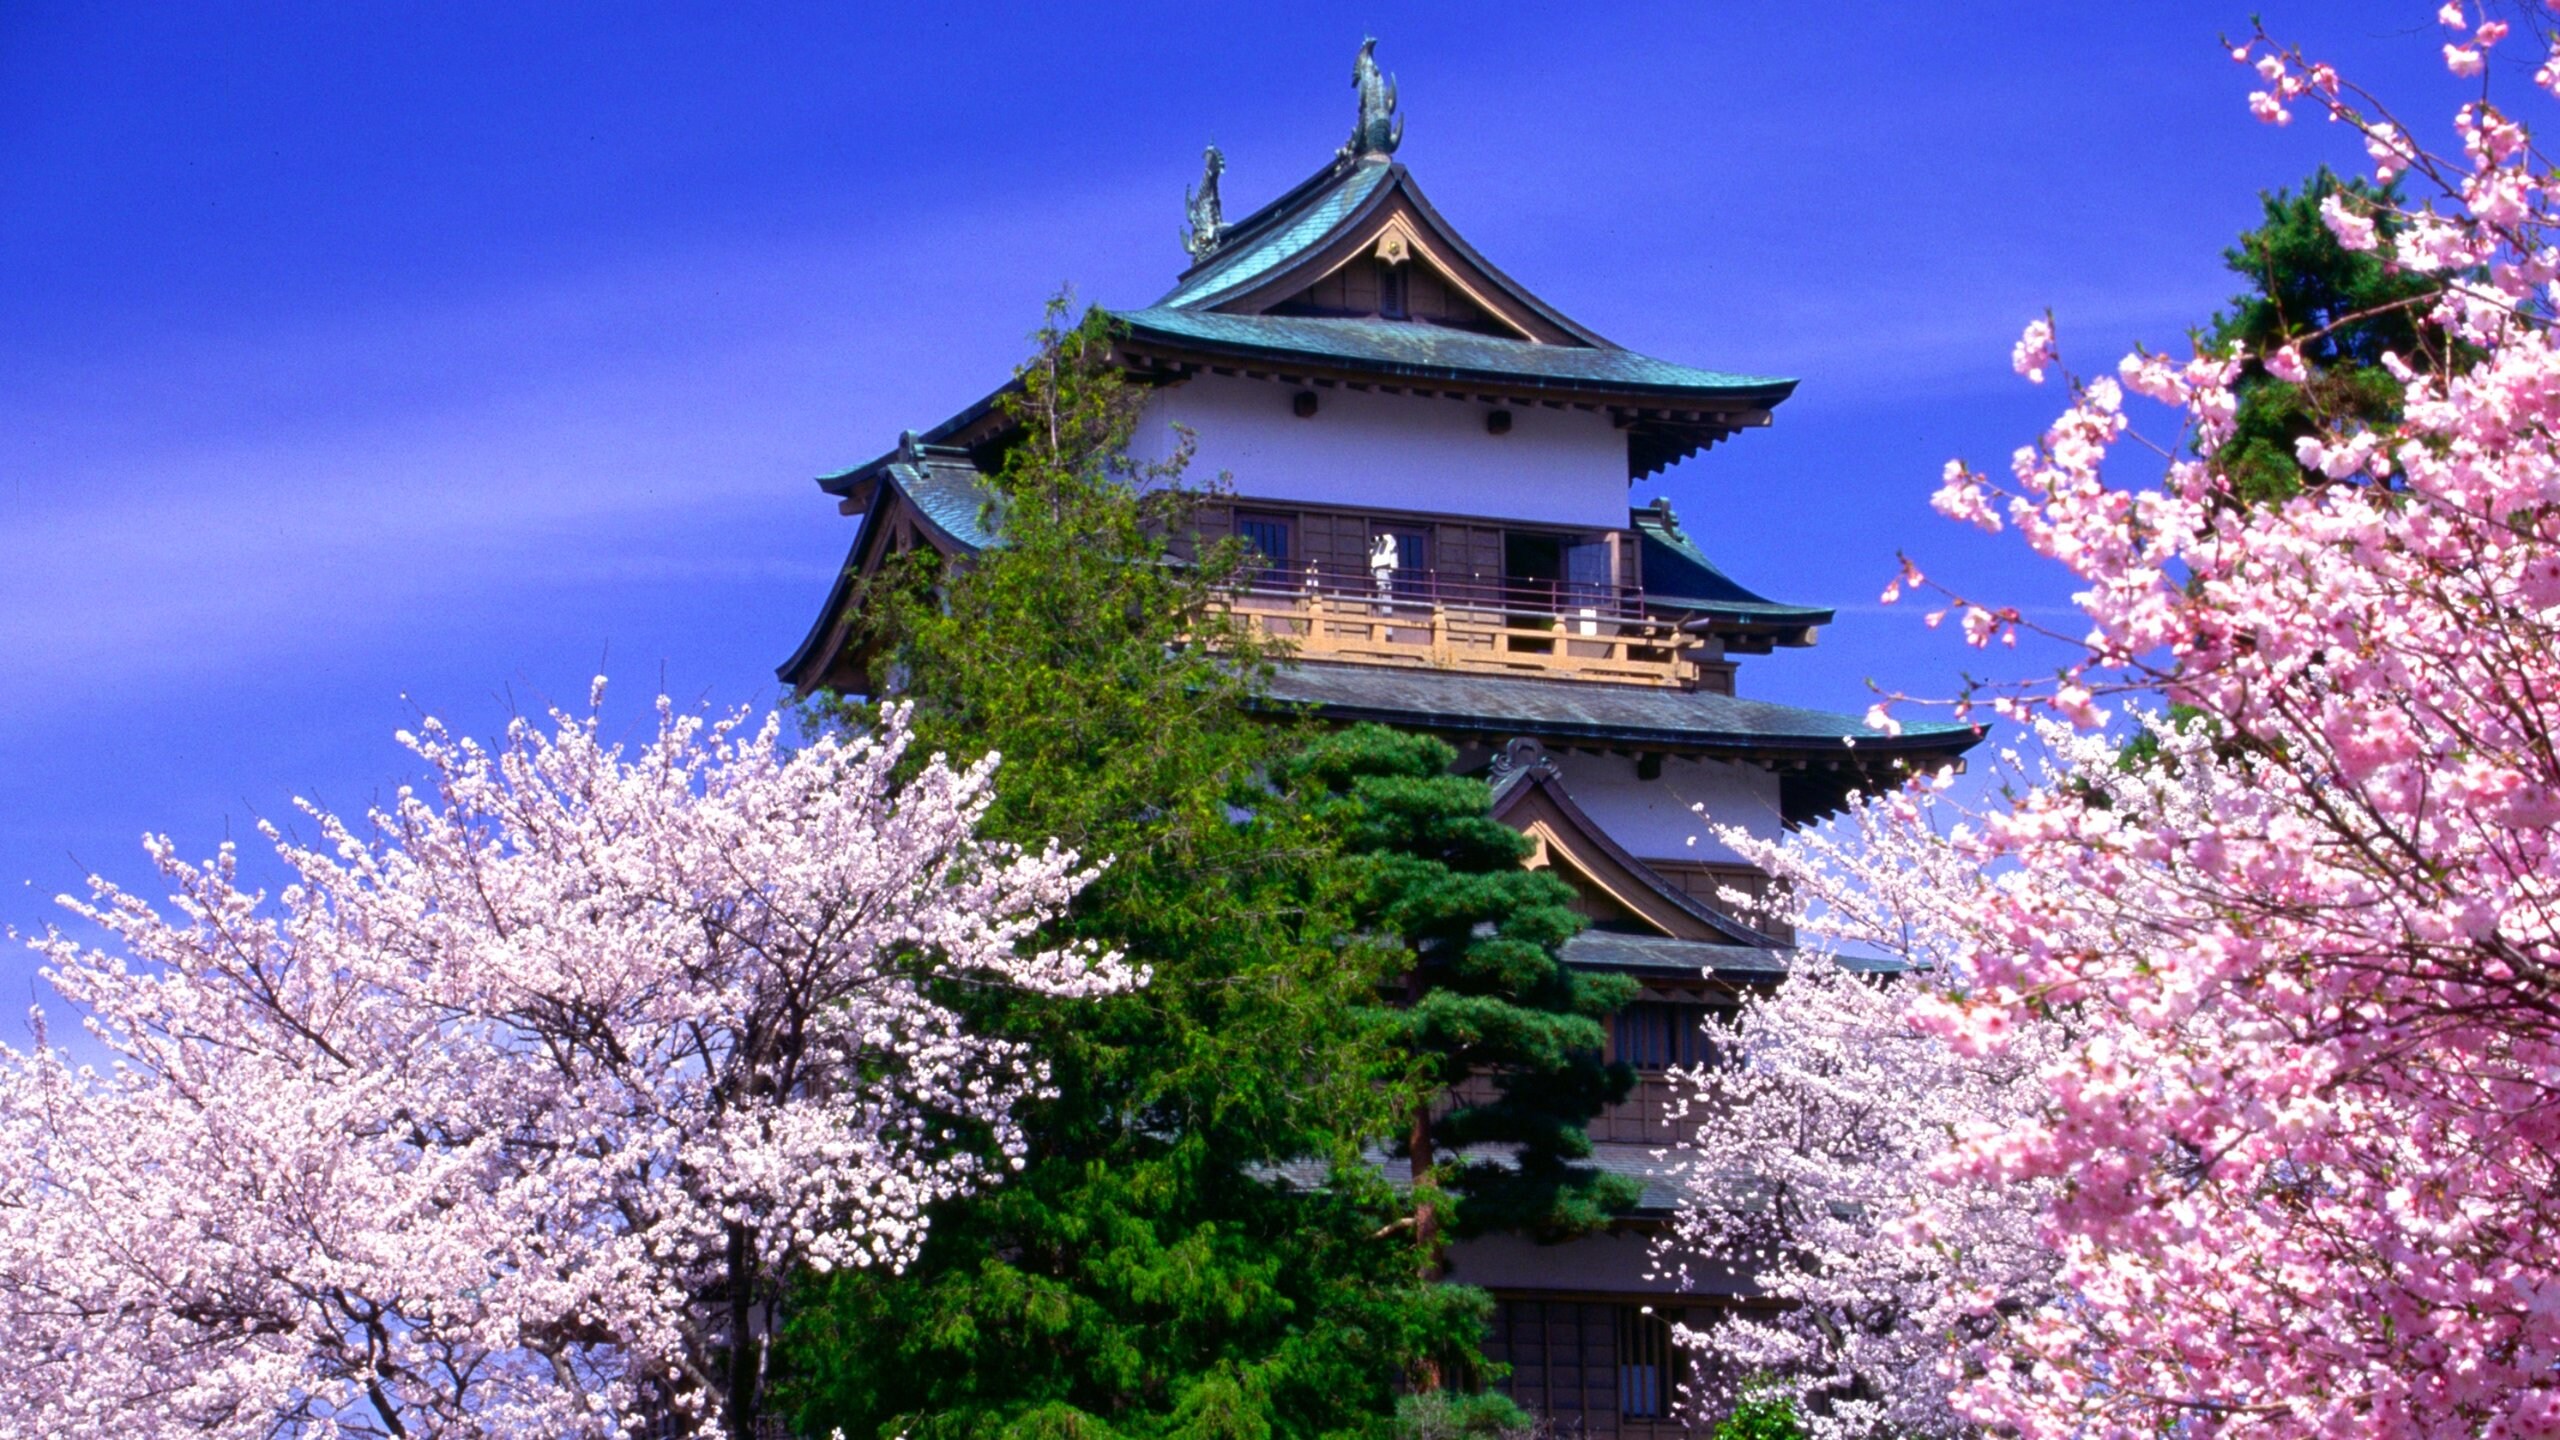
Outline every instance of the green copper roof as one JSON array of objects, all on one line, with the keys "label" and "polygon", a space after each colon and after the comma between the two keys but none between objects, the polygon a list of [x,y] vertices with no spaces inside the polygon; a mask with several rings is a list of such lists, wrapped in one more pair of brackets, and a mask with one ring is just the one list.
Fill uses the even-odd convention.
[{"label": "green copper roof", "polygon": [[[1558,312],[1495,267],[1439,216],[1405,168],[1376,155],[1329,165],[1229,230],[1169,293],[1145,308],[1114,312],[1133,338],[1253,357],[1441,380],[1609,393],[1621,397],[1657,397],[1672,403],[1713,401],[1705,410],[1764,409],[1788,397],[1796,382],[1783,378],[1720,372],[1659,360],[1618,347]],[[1347,237],[1365,237],[1390,206],[1399,206],[1433,237],[1428,243],[1554,330],[1544,343],[1412,319],[1262,313],[1281,291],[1303,286],[1340,261],[1339,247]]]},{"label": "green copper roof", "polygon": [[885,474],[931,522],[956,541],[973,551],[993,548],[1002,542],[986,523],[990,492],[984,488],[982,475],[964,452],[928,447],[923,463],[893,462],[885,467]]},{"label": "green copper roof", "polygon": [[1794,380],[1716,372],[1654,359],[1623,349],[1533,343],[1419,322],[1381,319],[1227,314],[1158,306],[1112,313],[1136,336],[1196,344],[1272,358],[1345,363],[1420,377],[1485,381],[1526,380],[1546,387],[1579,385],[1596,389],[1725,396],[1774,402],[1793,388]]},{"label": "green copper roof", "polygon": [[1691,610],[1711,617],[1751,624],[1808,627],[1831,623],[1835,613],[1831,608],[1794,605],[1769,600],[1730,579],[1688,539],[1666,501],[1656,501],[1653,506],[1632,511],[1630,523],[1639,537],[1641,571],[1647,604],[1664,608]]},{"label": "green copper roof", "polygon": [[1371,162],[1324,173],[1237,225],[1215,254],[1180,280],[1175,289],[1155,303],[1159,306],[1202,305],[1273,270],[1323,241],[1391,175],[1389,165]]}]

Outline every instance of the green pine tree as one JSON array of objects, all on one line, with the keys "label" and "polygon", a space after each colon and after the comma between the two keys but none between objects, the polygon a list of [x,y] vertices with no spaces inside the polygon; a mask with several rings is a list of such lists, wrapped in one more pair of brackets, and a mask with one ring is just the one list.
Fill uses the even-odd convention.
[{"label": "green pine tree", "polygon": [[1403,985],[1387,1013],[1429,1092],[1409,1113],[1399,1146],[1414,1183],[1413,1229],[1425,1271],[1435,1268],[1443,1237],[1503,1230],[1556,1239],[1595,1230],[1636,1204],[1637,1182],[1589,1166],[1588,1123],[1633,1086],[1630,1068],[1601,1061],[1605,1020],[1638,989],[1628,977],[1574,971],[1559,958],[1562,945],[1583,927],[1569,887],[1553,874],[1522,868],[1533,842],[1492,818],[1488,783],[1448,772],[1456,754],[1441,740],[1362,724],[1313,742],[1282,768],[1289,783],[1324,797],[1318,808],[1340,829],[1353,860],[1354,916],[1371,936],[1392,940],[1405,954]]},{"label": "green pine tree", "polygon": [[[1048,1437],[1263,1437],[1388,1434],[1400,1378],[1477,1352],[1489,1303],[1480,1291],[1426,1284],[1396,1223],[1404,1201],[1363,1157],[1401,1125],[1415,1090],[1395,1032],[1374,1003],[1403,960],[1394,946],[1359,941],[1330,820],[1267,783],[1298,732],[1253,705],[1267,659],[1215,603],[1242,558],[1226,546],[1175,563],[1199,496],[1179,483],[1180,462],[1148,468],[1127,459],[1139,399],[1111,367],[1106,322],[1054,310],[1007,406],[1022,435],[992,482],[991,524],[1002,545],[960,567],[911,558],[863,600],[874,674],[895,676],[926,750],[1003,754],[989,832],[1031,844],[1054,837],[1109,866],[1078,899],[1060,937],[1095,940],[1153,968],[1144,991],[1100,1002],[1058,1002],[993,990],[959,996],[977,1027],[1027,1043],[1049,1066],[1056,1095],[1025,1112],[1029,1163],[998,1187],[937,1213],[921,1260],[903,1275],[849,1272],[812,1280],[794,1299],[779,1360],[783,1402],[803,1434]],[[837,705],[819,723],[863,724],[864,706]]]},{"label": "green pine tree", "polygon": [[2392,233],[2390,209],[2401,202],[2395,187],[2372,188],[2359,178],[2342,181],[2323,166],[2298,189],[2262,193],[2263,222],[2224,253],[2226,267],[2249,284],[2212,322],[2203,341],[2216,349],[2236,344],[2253,356],[2290,342],[2299,345],[2309,373],[2303,382],[2285,382],[2250,360],[2236,385],[2239,401],[2233,434],[2214,457],[2243,500],[2257,505],[2280,501],[2318,479],[2295,459],[2295,442],[2323,426],[2349,422],[2385,427],[2397,423],[2404,389],[2379,362],[2387,350],[2416,370],[2437,369],[2447,358],[2444,336],[2421,321],[2425,301],[2441,287],[2432,277],[2392,270],[2377,251],[2351,251],[2340,245],[2320,216],[2320,204],[2334,193]]}]

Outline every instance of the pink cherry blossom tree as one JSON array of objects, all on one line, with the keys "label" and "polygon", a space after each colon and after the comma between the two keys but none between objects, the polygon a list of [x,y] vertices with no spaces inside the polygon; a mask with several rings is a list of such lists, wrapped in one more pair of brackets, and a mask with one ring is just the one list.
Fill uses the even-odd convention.
[{"label": "pink cherry blossom tree", "polygon": [[431,723],[404,737],[434,780],[355,825],[308,805],[309,841],[265,829],[292,881],[274,898],[243,888],[231,849],[191,867],[156,837],[147,846],[176,895],[165,912],[99,879],[88,902],[64,901],[110,943],[41,936],[47,977],[113,1064],[91,1069],[52,1043],[0,1054],[0,1433],[54,1436],[604,1436],[655,1424],[703,1434],[748,1429],[779,1288],[796,1269],[903,1265],[919,1247],[929,1204],[989,1181],[1020,1148],[1011,1108],[1043,1082],[1033,1056],[962,1031],[941,987],[998,983],[1079,996],[1139,982],[1114,956],[1039,948],[1033,934],[1083,883],[1072,854],[1024,852],[975,839],[994,760],[957,772],[935,758],[901,781],[904,716],[859,743],[782,747],[775,723],[680,715],[661,701],[655,738],[626,757],[589,719],[515,724],[494,752]]},{"label": "pink cherry blossom tree", "polygon": [[[1869,931],[1869,946],[1934,964],[1903,1022],[1945,1062],[2017,1068],[1914,1167],[1890,1142],[1833,1184],[1881,1200],[1864,1221],[1885,1259],[1912,1265],[1912,1303],[1930,1284],[1971,1285],[1976,1272],[1930,1277],[1931,1217],[1997,1186],[2032,1210],[2052,1286],[1972,1313],[1989,1331],[1941,1377],[1956,1414],[2022,1435],[2560,1435],[2560,735],[2560,353],[2553,348],[2555,180],[2522,118],[2491,98],[2506,23],[2452,3],[2444,63],[2469,89],[2441,154],[2334,70],[2258,33],[2235,53],[2261,77],[2250,108],[2272,124],[2306,109],[2359,132],[2376,170],[2418,198],[2388,227],[2356,196],[2330,202],[2332,233],[2443,285],[2418,301],[2458,358],[2384,357],[2407,391],[2396,423],[2336,419],[2298,452],[2327,482],[2279,505],[2248,504],[2212,463],[2232,420],[2238,355],[2129,356],[2111,377],[2071,381],[2072,404],[2000,481],[1953,463],[1936,500],[1946,514],[2017,534],[2080,581],[2079,658],[2051,680],[1967,697],[2013,718],[2046,717],[2050,765],[1969,824],[1935,827],[1914,804],[1872,811],[1856,863],[1800,846],[1791,873],[1815,905],[1885,909],[1913,875],[1986,874],[1907,942]],[[2150,484],[2117,479],[2115,455],[2137,440],[2128,390],[2172,419],[2144,448],[2167,462]],[[1994,645],[2025,623],[2017,611],[1948,596],[1969,642]],[[1777,1060],[1859,1015],[1838,1002],[1759,1050]],[[2063,369],[2054,326],[2039,321],[2017,347],[2021,374]],[[2288,344],[2259,359],[2281,377],[2302,364]],[[2534,78],[2560,90],[2559,54]]]}]

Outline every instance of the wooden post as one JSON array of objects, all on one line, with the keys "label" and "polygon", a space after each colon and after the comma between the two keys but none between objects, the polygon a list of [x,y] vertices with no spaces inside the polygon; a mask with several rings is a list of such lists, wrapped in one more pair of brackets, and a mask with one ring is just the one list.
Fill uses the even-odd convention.
[{"label": "wooden post", "polygon": [[1445,607],[1435,598],[1431,610],[1430,641],[1430,660],[1434,666],[1447,667],[1453,664],[1449,635],[1448,617]]}]

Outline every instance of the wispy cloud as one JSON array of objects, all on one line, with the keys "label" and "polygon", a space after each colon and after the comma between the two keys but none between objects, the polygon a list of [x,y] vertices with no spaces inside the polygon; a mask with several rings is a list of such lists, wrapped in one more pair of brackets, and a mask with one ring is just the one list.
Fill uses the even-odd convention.
[{"label": "wispy cloud", "polygon": [[[1013,326],[959,337],[944,313],[967,258],[948,243],[954,233],[1043,267],[1086,261],[990,216],[942,210],[861,236],[650,256],[502,294],[402,305],[275,333],[195,337],[154,354],[63,367],[0,404],[0,430],[19,435],[0,513],[0,725],[38,713],[60,687],[189,685],[437,628],[436,616],[523,613],[574,587],[788,585],[819,594],[849,536],[809,479],[967,401],[1007,368],[1053,275],[1007,275],[1026,299]],[[1060,201],[1062,210],[1130,213],[1133,198],[1108,185]]]}]

